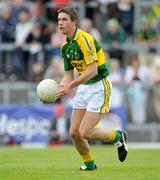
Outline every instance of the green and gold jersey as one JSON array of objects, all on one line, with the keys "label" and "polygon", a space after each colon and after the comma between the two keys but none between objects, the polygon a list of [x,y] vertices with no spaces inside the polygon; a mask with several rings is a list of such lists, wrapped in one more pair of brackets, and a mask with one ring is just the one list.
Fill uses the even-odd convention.
[{"label": "green and gold jersey", "polygon": [[99,43],[89,34],[77,28],[74,34],[72,41],[70,43],[68,38],[68,36],[63,44],[61,49],[63,60],[64,58],[64,67],[65,71],[76,69],[80,76],[86,70],[87,66],[88,65],[94,62],[98,63],[97,64],[98,70],[98,75],[97,75],[85,83],[86,84],[90,84],[98,81],[102,79],[108,75],[110,73],[109,72],[106,65],[105,58],[103,51]]}]

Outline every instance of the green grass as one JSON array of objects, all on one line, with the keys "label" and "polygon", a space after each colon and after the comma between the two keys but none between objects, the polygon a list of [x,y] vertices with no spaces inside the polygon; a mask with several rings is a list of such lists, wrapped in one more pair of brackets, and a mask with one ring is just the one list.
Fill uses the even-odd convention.
[{"label": "green grass", "polygon": [[73,146],[59,146],[61,147],[56,147],[44,149],[26,149],[18,148],[0,147],[0,180],[160,180],[160,149],[130,149],[127,160],[122,163],[118,161],[116,149],[112,146],[92,146],[91,148],[98,167],[96,171],[83,172],[79,170],[79,166],[81,165],[81,161],[80,157],[77,153]]}]

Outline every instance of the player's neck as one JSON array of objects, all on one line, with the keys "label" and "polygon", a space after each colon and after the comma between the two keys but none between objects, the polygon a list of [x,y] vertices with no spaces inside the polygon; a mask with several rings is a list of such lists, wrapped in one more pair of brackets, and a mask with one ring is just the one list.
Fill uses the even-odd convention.
[{"label": "player's neck", "polygon": [[72,41],[76,28],[76,26],[73,28],[72,28],[70,32],[69,32],[67,36],[70,42]]}]

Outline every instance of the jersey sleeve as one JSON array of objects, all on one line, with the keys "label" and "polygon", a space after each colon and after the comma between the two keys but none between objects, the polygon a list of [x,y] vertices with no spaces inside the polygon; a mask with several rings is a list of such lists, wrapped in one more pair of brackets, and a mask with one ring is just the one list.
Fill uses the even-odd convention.
[{"label": "jersey sleeve", "polygon": [[67,57],[67,53],[66,55],[65,49],[63,46],[61,49],[61,54],[63,58],[64,62],[64,70],[67,71],[74,69],[74,68],[70,63],[69,59]]},{"label": "jersey sleeve", "polygon": [[95,48],[94,40],[93,38],[82,36],[81,49],[83,53],[84,57],[84,62],[85,60],[86,65],[88,65],[96,61],[97,61],[96,46]]}]

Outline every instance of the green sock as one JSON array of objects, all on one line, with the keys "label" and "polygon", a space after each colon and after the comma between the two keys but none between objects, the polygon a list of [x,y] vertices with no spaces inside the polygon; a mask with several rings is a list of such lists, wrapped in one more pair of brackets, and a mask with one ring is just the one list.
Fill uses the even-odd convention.
[{"label": "green sock", "polygon": [[95,168],[95,164],[94,161],[90,161],[88,162],[84,162],[84,163],[87,167],[93,169],[91,168]]},{"label": "green sock", "polygon": [[113,140],[114,143],[118,142],[121,138],[121,133],[118,131],[116,131],[116,135],[114,141]]}]

